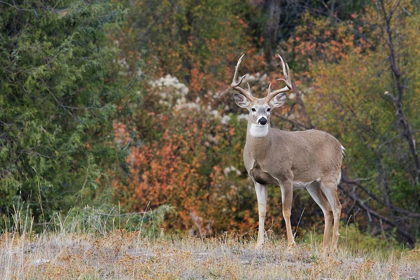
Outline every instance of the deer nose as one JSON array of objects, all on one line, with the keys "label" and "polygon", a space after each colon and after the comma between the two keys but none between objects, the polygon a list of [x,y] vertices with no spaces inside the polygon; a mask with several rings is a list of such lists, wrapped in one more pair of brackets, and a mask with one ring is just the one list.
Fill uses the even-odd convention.
[{"label": "deer nose", "polygon": [[264,125],[267,123],[267,119],[264,117],[263,117],[259,119],[258,122],[259,124]]}]

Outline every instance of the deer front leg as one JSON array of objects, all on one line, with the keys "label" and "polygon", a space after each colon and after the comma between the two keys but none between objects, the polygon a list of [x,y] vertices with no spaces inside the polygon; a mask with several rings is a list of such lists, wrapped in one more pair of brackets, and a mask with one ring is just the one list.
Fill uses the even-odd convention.
[{"label": "deer front leg", "polygon": [[285,221],[287,234],[288,246],[289,250],[295,247],[295,243],[293,235],[290,221],[291,211],[293,196],[293,183],[290,181],[286,181],[281,185],[282,199],[282,208],[283,216]]},{"label": "deer front leg", "polygon": [[257,243],[255,248],[259,250],[262,246],[264,242],[265,229],[264,227],[265,223],[266,211],[267,199],[268,195],[267,191],[267,187],[256,182],[255,183],[255,188],[257,196],[258,203],[259,221],[259,226]]}]

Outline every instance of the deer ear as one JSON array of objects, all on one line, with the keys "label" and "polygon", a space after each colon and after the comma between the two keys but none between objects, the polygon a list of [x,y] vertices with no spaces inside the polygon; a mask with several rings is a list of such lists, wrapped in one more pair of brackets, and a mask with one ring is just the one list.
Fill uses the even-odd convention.
[{"label": "deer ear", "polygon": [[243,95],[239,93],[234,93],[234,98],[235,102],[239,107],[244,108],[248,108],[251,103],[249,99]]},{"label": "deer ear", "polygon": [[279,107],[284,104],[284,103],[286,99],[286,94],[284,93],[280,93],[276,95],[270,100],[270,105],[274,107]]}]

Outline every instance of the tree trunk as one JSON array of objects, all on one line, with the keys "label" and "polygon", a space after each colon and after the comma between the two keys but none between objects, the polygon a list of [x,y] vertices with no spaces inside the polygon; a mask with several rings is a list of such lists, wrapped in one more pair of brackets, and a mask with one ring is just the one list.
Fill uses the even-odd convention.
[{"label": "tree trunk", "polygon": [[266,20],[263,31],[263,47],[265,60],[267,64],[271,66],[272,57],[274,56],[274,50],[276,45],[278,28],[280,16],[280,0],[266,0],[264,4],[264,13],[266,17]]}]

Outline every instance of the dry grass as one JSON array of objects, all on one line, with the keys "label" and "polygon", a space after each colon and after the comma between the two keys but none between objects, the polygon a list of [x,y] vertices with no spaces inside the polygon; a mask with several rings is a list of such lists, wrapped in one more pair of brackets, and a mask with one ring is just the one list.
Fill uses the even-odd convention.
[{"label": "dry grass", "polygon": [[115,230],[105,235],[76,233],[47,233],[29,238],[27,235],[7,234],[0,235],[0,278],[5,279],[23,278],[28,279],[420,279],[420,250],[392,253],[387,256],[375,253],[352,253],[347,249],[341,248],[336,256],[325,259],[320,259],[320,247],[316,244],[299,244],[294,252],[288,253],[284,241],[271,238],[266,244],[264,249],[259,251],[254,249],[255,241],[240,239],[235,235],[202,240],[195,238],[177,238],[170,236],[152,240],[141,236],[138,232],[127,232],[123,230]]}]

